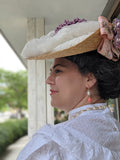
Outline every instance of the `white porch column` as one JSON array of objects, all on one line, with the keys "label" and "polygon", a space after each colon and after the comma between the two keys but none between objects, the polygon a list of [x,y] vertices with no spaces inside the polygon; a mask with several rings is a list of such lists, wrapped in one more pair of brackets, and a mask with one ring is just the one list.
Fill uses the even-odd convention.
[{"label": "white porch column", "polygon": [[[47,123],[53,124],[54,122],[54,118],[53,109],[50,105],[50,96],[48,93],[48,87],[46,87],[45,82],[46,77],[48,74],[48,69],[50,65],[51,61],[39,60],[28,60],[28,111],[29,115],[28,124],[28,136],[30,137],[40,128]],[[27,40],[29,40],[36,37],[37,38],[38,38],[43,35],[44,35],[44,19],[42,18],[28,18],[27,25]]]}]

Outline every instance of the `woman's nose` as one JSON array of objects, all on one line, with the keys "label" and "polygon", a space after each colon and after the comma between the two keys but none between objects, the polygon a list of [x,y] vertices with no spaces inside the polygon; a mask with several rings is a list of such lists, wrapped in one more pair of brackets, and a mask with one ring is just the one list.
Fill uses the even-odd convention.
[{"label": "woman's nose", "polygon": [[46,80],[46,84],[52,85],[55,84],[55,80],[53,76],[52,75],[48,76],[48,78]]}]

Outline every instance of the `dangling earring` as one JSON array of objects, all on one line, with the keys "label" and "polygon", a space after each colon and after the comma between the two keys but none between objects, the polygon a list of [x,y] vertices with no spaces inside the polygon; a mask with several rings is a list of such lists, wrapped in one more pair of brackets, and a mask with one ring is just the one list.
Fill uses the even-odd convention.
[{"label": "dangling earring", "polygon": [[91,95],[89,90],[89,88],[87,92],[88,98],[88,102],[91,103],[92,101],[92,99],[90,95]]}]

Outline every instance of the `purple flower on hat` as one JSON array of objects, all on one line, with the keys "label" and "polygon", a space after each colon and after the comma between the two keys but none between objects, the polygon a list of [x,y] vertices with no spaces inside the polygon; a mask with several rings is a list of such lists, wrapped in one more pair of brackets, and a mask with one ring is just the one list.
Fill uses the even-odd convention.
[{"label": "purple flower on hat", "polygon": [[114,35],[113,42],[114,46],[118,49],[120,49],[120,20],[116,18],[115,18],[112,24],[113,25],[113,29]]},{"label": "purple flower on hat", "polygon": [[55,30],[55,34],[65,26],[67,26],[78,23],[85,22],[88,20],[76,18],[72,21],[66,20],[65,19],[64,23],[59,25]]},{"label": "purple flower on hat", "polygon": [[114,38],[114,45],[115,47],[120,49],[120,35],[116,35]]}]

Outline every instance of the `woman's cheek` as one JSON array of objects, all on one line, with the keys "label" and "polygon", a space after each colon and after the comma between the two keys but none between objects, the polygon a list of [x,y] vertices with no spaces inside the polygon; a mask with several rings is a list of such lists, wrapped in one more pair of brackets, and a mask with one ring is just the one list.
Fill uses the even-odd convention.
[{"label": "woman's cheek", "polygon": [[56,79],[56,85],[60,85],[65,83],[64,79],[65,78],[61,76],[57,76]]}]

